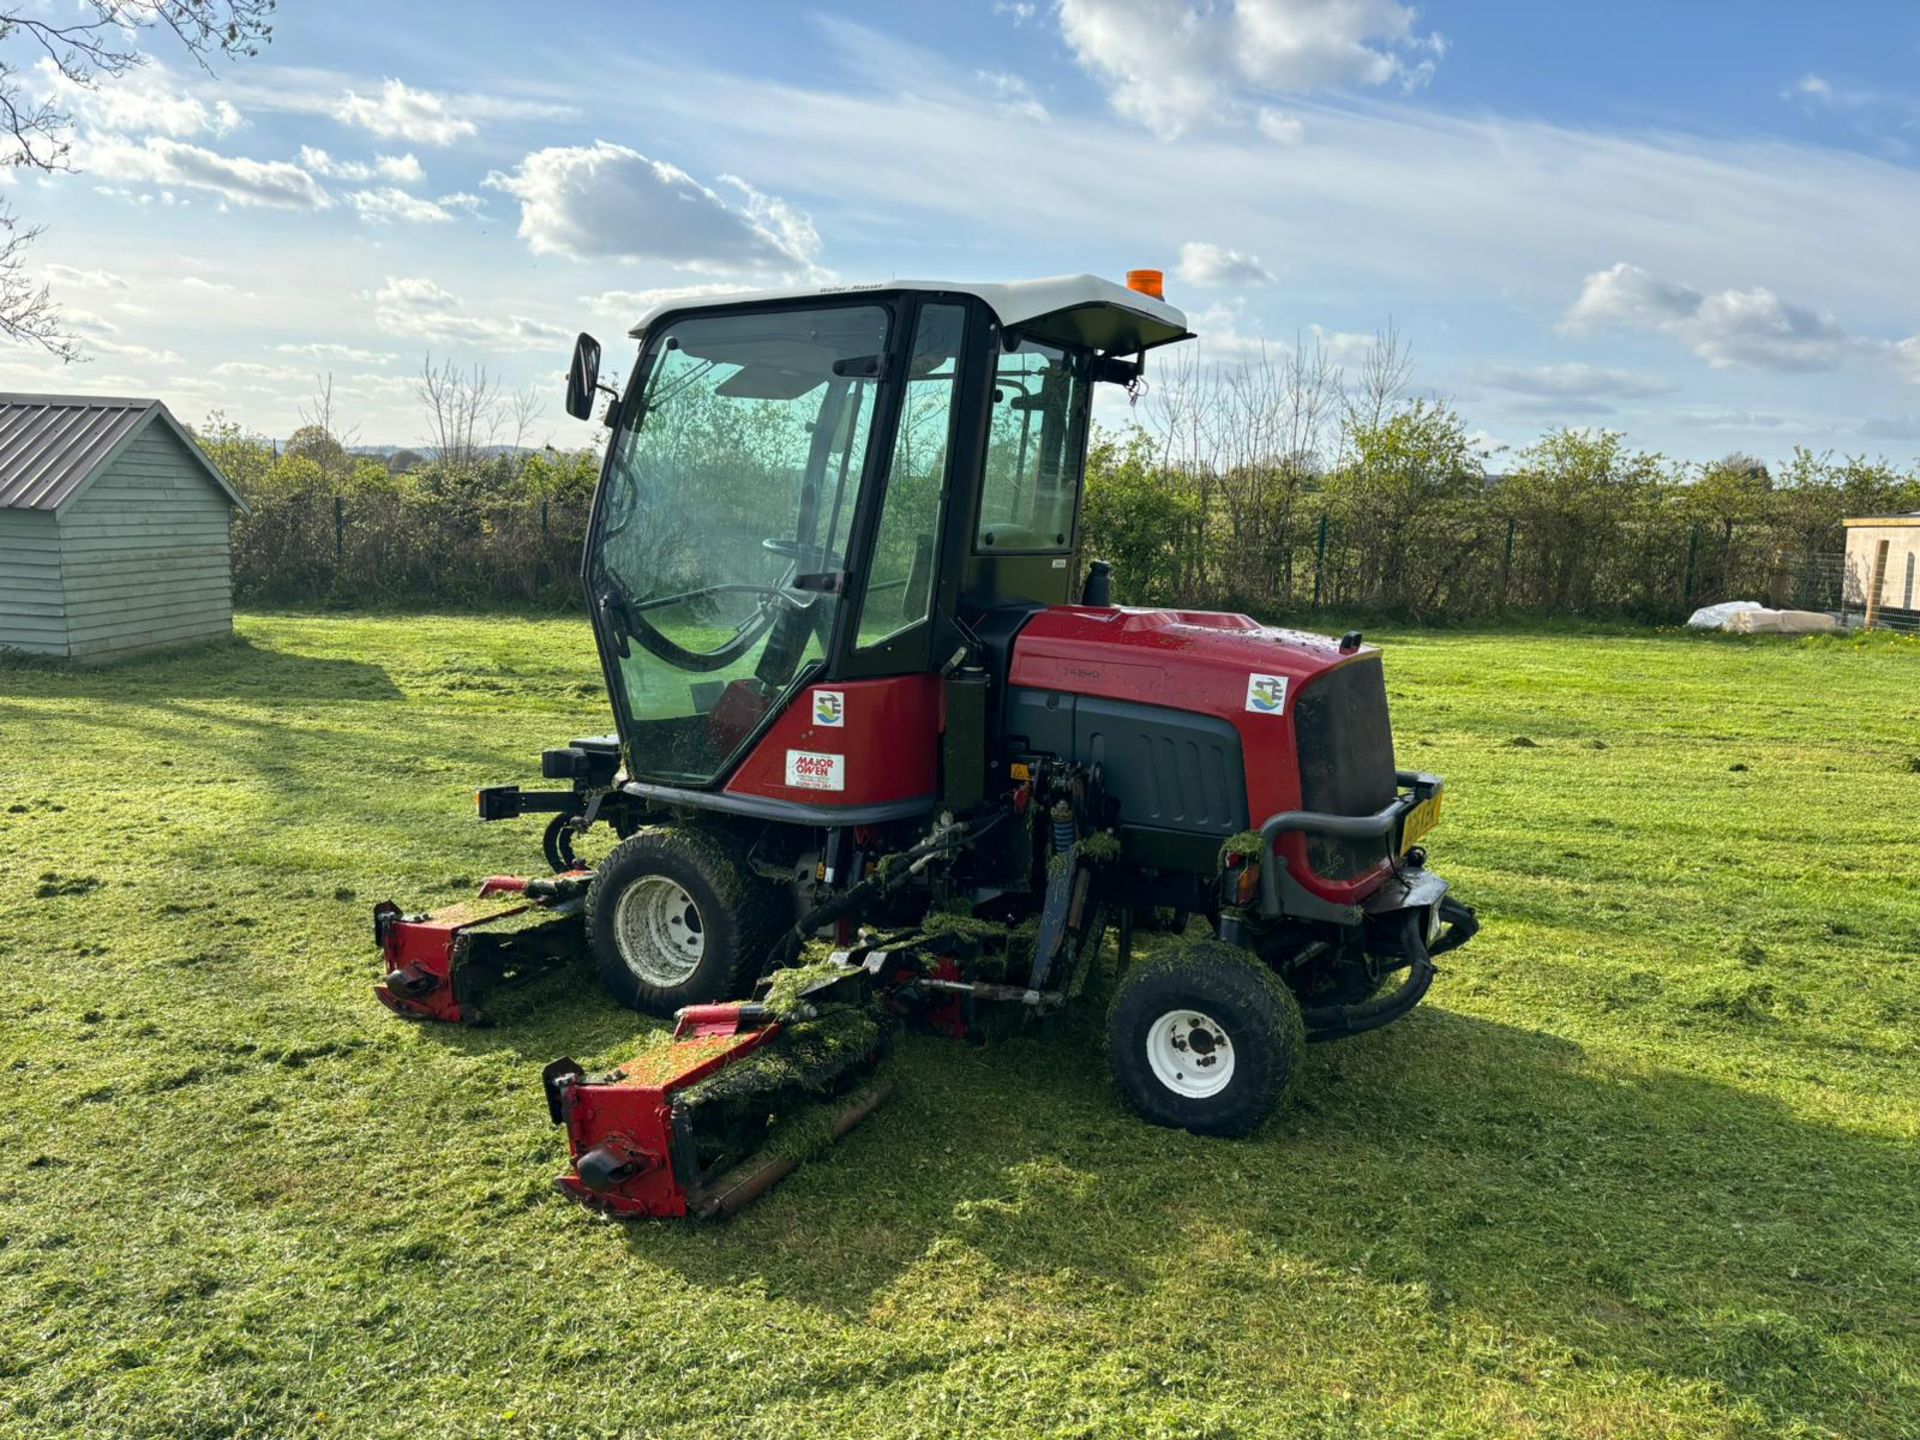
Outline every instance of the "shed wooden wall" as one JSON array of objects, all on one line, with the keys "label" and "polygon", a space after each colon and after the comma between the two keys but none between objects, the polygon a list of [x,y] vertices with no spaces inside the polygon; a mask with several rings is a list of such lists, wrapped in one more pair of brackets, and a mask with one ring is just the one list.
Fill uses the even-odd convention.
[{"label": "shed wooden wall", "polygon": [[1920,612],[1920,524],[1881,525],[1848,525],[1844,595],[1850,608],[1863,609],[1869,588],[1878,540],[1889,540],[1889,555],[1880,598],[1883,608],[1910,613]]},{"label": "shed wooden wall", "polygon": [[103,659],[146,648],[223,636],[231,632],[230,503],[178,440],[161,424],[151,424],[88,486],[58,520],[69,652],[75,658]]},{"label": "shed wooden wall", "polygon": [[0,646],[59,656],[67,655],[66,612],[62,583],[58,526],[52,513],[0,508]]}]

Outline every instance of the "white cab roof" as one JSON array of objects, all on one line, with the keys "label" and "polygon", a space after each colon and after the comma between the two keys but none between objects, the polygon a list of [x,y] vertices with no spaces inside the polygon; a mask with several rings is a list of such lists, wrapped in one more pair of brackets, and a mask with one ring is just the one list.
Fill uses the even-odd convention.
[{"label": "white cab roof", "polygon": [[1038,339],[1091,345],[1104,352],[1124,354],[1190,337],[1184,313],[1173,306],[1100,277],[1085,274],[1019,281],[979,283],[918,280],[900,280],[867,284],[693,295],[664,301],[648,311],[630,333],[637,338],[659,316],[682,309],[706,309],[764,301],[838,297],[870,292],[910,291],[966,294],[978,298],[992,310],[1005,330],[1017,329]]}]

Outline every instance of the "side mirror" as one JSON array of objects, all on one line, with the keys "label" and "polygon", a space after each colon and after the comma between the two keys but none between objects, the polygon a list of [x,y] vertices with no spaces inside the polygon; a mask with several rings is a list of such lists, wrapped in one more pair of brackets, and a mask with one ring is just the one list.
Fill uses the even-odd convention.
[{"label": "side mirror", "polygon": [[597,384],[602,347],[595,338],[583,332],[577,338],[568,376],[565,407],[568,414],[577,419],[586,419],[590,417]]}]

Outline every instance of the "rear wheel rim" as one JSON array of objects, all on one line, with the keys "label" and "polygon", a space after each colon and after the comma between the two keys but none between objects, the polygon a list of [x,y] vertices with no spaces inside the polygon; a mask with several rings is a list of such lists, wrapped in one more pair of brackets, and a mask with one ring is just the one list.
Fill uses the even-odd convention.
[{"label": "rear wheel rim", "polygon": [[698,969],[705,953],[705,929],[697,906],[683,886],[663,875],[648,875],[636,880],[621,893],[614,915],[614,939],[623,962],[640,981],[655,988],[670,989],[686,983]]},{"label": "rear wheel rim", "polygon": [[1144,1043],[1148,1065],[1157,1080],[1171,1093],[1193,1099],[1207,1099],[1222,1093],[1232,1081],[1235,1069],[1235,1048],[1226,1029],[1206,1013],[1188,1008],[1179,1008],[1162,1013],[1148,1029]]}]

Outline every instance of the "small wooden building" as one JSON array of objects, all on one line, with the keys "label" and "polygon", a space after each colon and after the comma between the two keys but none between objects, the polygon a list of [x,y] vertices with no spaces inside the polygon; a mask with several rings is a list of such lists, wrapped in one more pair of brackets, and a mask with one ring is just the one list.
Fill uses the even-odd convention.
[{"label": "small wooden building", "polygon": [[233,487],[158,400],[0,394],[0,648],[91,660],[109,659],[156,647],[220,637],[231,633],[231,519],[244,504]]},{"label": "small wooden building", "polygon": [[1876,622],[1909,629],[1920,623],[1920,568],[1920,513],[1845,519],[1846,541],[1844,584],[1844,604],[1849,613],[1866,613],[1873,598]]}]

